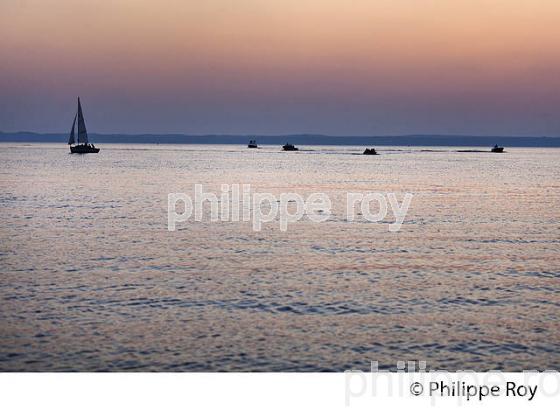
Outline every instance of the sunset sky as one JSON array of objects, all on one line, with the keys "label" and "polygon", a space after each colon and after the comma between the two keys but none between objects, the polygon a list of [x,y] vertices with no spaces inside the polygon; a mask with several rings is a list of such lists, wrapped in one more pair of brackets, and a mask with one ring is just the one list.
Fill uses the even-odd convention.
[{"label": "sunset sky", "polygon": [[0,131],[67,132],[76,110],[76,96],[81,95],[89,131],[103,133],[207,133],[240,134],[322,133],[334,135],[381,135],[415,133],[438,133],[492,135],[560,135],[560,0],[119,0],[0,0]]}]

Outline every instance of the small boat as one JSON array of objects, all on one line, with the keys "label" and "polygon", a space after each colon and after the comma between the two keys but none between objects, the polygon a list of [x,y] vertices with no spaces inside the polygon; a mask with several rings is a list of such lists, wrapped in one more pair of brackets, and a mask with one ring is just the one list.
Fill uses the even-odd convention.
[{"label": "small boat", "polygon": [[496,144],[491,150],[492,153],[503,153],[504,151],[504,147],[501,147]]},{"label": "small boat", "polygon": [[248,148],[258,148],[258,146],[256,140],[250,140],[248,146]]},{"label": "small boat", "polygon": [[[94,144],[89,144],[87,132],[83,115],[80,100],[78,96],[78,110],[74,118],[71,131],[68,142],[68,145],[70,145],[70,152],[73,153],[83,154],[90,153],[97,153],[101,150],[93,145]],[[76,143],[75,138],[75,133],[76,119],[78,122],[78,131],[77,140],[78,144],[74,145]]]},{"label": "small boat", "polygon": [[374,148],[366,148],[363,153],[363,155],[378,155],[378,154]]},{"label": "small boat", "polygon": [[287,143],[282,147],[284,151],[298,151],[298,148],[296,147],[292,144]]}]

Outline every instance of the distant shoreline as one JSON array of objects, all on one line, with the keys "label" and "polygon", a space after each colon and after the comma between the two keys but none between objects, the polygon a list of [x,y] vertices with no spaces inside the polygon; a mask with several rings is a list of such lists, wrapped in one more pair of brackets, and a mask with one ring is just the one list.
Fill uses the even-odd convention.
[{"label": "distant shoreline", "polygon": [[[91,133],[90,138],[95,144],[104,143],[187,144],[247,144],[250,139],[256,139],[258,144],[265,145],[280,145],[288,142],[299,145],[372,146],[445,146],[468,147],[489,147],[496,144],[508,147],[525,147],[560,148],[560,137],[528,137],[494,136],[440,135],[412,135],[390,136],[337,136],[302,134],[266,136],[252,135],[197,135],[175,134],[99,134]],[[42,142],[65,143],[69,135],[61,133],[0,132],[0,142]]]}]

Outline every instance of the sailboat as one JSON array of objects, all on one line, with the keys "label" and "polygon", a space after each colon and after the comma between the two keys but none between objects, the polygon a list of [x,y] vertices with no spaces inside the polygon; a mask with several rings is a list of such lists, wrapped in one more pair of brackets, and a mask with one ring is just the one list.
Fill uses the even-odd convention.
[{"label": "sailboat", "polygon": [[[73,153],[85,154],[88,153],[97,153],[101,150],[93,145],[94,144],[89,144],[86,128],[79,96],[78,99],[78,110],[74,118],[71,131],[68,142],[68,145],[70,145],[70,152]],[[75,133],[76,119],[78,122],[78,128],[77,143],[75,146]]]}]

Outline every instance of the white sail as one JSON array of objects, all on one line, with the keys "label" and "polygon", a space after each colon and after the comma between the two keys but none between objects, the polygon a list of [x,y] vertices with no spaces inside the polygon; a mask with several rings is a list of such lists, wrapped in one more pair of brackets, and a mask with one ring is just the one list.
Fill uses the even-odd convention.
[{"label": "white sail", "polygon": [[75,143],[75,127],[77,115],[77,113],[74,118],[72,127],[68,142],[68,145],[71,145]]},{"label": "white sail", "polygon": [[88,143],[88,139],[87,132],[83,115],[80,100],[78,97],[78,142],[81,143],[86,144]]}]

